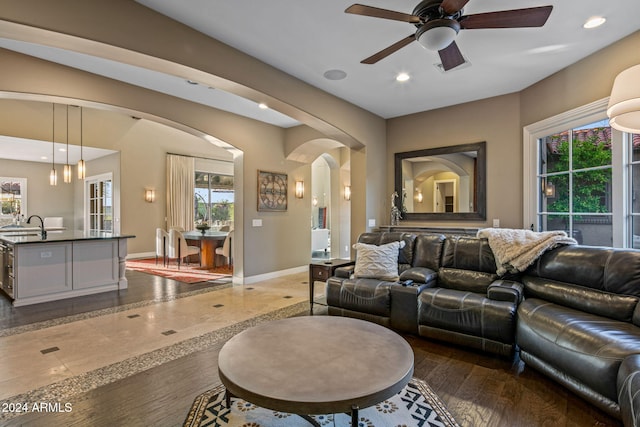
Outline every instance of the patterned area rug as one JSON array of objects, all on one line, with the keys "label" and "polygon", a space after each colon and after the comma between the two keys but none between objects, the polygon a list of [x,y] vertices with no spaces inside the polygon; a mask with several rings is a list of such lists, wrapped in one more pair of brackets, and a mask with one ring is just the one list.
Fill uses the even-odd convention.
[{"label": "patterned area rug", "polygon": [[154,258],[150,259],[138,259],[126,261],[126,268],[129,269],[163,277],[186,283],[193,283],[219,280],[225,278],[230,278],[233,272],[232,268],[225,266],[218,267],[214,269],[205,270],[200,268],[198,264],[181,264],[180,270],[175,262],[166,267],[160,262],[157,266]]},{"label": "patterned area rug", "polygon": [[[438,397],[424,381],[414,378],[399,394],[372,407],[360,410],[358,427],[458,427],[457,423]],[[226,408],[224,396],[224,387],[220,385],[196,397],[183,427],[309,427],[310,423],[299,416],[261,408],[240,399],[232,399],[232,410]],[[336,414],[334,415],[316,415],[312,416],[320,426],[334,427],[350,427],[352,418],[347,414]]]}]

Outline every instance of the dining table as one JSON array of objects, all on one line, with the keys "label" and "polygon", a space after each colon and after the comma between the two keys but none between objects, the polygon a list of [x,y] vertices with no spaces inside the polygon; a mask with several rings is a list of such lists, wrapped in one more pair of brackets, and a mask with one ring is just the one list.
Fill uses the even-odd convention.
[{"label": "dining table", "polygon": [[182,233],[189,245],[200,247],[200,255],[201,267],[209,269],[217,267],[215,249],[222,246],[228,234],[228,231],[224,231],[208,230],[204,232],[195,230]]}]

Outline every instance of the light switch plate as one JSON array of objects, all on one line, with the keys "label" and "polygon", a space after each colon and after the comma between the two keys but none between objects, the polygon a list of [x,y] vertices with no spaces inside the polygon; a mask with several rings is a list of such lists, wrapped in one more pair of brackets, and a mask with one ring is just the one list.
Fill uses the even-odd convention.
[{"label": "light switch plate", "polygon": [[375,227],[376,223],[376,220],[374,219],[369,219],[368,222],[368,226],[371,227]]}]

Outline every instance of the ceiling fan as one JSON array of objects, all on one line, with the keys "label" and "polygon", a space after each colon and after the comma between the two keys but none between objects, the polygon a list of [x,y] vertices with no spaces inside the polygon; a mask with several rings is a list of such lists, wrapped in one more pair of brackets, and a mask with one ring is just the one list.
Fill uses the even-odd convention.
[{"label": "ceiling fan", "polygon": [[554,6],[545,6],[467,15],[463,15],[463,8],[470,0],[423,0],[414,9],[412,14],[408,14],[359,4],[355,4],[346,9],[346,13],[368,16],[405,22],[413,24],[418,28],[416,32],[365,59],[360,63],[373,64],[377,62],[416,40],[427,49],[438,51],[444,70],[447,71],[464,63],[465,61],[455,41],[455,37],[461,29],[485,29],[531,27],[540,27],[545,24]]}]

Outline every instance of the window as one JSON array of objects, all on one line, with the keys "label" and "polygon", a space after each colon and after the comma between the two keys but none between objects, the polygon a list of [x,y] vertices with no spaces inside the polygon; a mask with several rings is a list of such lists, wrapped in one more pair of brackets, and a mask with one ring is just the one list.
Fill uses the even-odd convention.
[{"label": "window", "polygon": [[523,130],[523,224],[533,230],[565,230],[584,245],[603,245],[617,247],[630,247],[633,239],[630,194],[632,190],[629,161],[631,157],[627,148],[629,136],[609,127],[606,112],[608,99],[604,98],[589,104],[527,126]]},{"label": "window", "polygon": [[27,193],[27,178],[0,177],[0,226],[7,225],[23,220],[27,213],[26,207]]},{"label": "window", "polygon": [[86,201],[88,205],[85,211],[88,217],[86,220],[87,227],[89,231],[98,232],[113,232],[113,191],[111,174],[106,174],[102,176],[89,178],[85,181],[86,189]]},{"label": "window", "polygon": [[539,161],[539,193],[538,230],[563,230],[574,237],[579,243],[608,246],[613,245],[612,210],[611,190],[612,186],[612,174],[611,129],[607,119],[557,133],[538,139]]},{"label": "window", "polygon": [[216,173],[195,171],[195,180],[194,215],[196,224],[207,221],[210,225],[216,226],[231,225],[234,217],[234,201],[233,176]]},{"label": "window", "polygon": [[630,222],[628,226],[630,237],[629,246],[640,250],[640,133],[626,136],[626,145],[628,149],[629,166],[628,171],[629,181],[628,204],[630,212],[628,217]]}]

